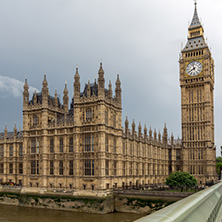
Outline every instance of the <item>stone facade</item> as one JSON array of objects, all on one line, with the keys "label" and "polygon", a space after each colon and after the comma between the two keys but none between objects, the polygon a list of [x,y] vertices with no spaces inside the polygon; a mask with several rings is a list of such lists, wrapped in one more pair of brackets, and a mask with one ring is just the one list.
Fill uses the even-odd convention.
[{"label": "stone facade", "polygon": [[122,127],[121,83],[118,75],[115,88],[115,96],[112,95],[112,86],[109,82],[109,89],[105,89],[105,82],[102,64],[100,64],[97,81],[92,84],[86,84],[83,92],[80,92],[80,78],[77,67],[74,79],[74,96],[71,102],[70,109],[68,106],[69,102],[67,86],[66,85],[63,94],[63,106],[60,102],[55,91],[54,97],[50,96],[48,90],[48,84],[45,75],[42,85],[42,89],[40,93],[35,93],[30,101],[27,80],[25,82],[23,96],[23,130],[19,133],[15,128],[13,133],[8,133],[6,128],[0,139],[1,158],[0,159],[1,168],[0,173],[0,179],[5,182],[10,181],[22,184],[27,187],[52,188],[104,190],[116,187],[129,187],[150,184],[163,184],[166,178],[172,171],[180,170],[181,144],[180,140],[175,141],[173,137],[168,141],[167,129],[165,125],[162,135],[150,129],[148,133],[145,125],[143,132],[140,124],[137,133],[134,121],[132,124],[132,130],[129,129],[129,123],[126,117],[125,128]]}]

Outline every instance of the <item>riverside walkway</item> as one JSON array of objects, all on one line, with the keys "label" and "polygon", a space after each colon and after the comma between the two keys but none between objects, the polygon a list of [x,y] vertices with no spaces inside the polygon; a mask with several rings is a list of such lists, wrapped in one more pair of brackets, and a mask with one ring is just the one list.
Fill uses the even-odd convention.
[{"label": "riverside walkway", "polygon": [[221,182],[213,186],[183,199],[167,207],[152,214],[135,221],[137,222],[221,222],[222,220],[222,182]]}]

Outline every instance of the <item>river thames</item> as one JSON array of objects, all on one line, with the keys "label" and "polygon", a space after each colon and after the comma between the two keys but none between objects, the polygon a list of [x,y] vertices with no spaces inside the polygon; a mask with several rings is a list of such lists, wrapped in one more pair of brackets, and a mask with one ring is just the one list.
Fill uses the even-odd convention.
[{"label": "river thames", "polygon": [[142,217],[143,215],[139,214],[119,213],[114,213],[103,215],[94,214],[80,213],[64,211],[50,210],[46,209],[42,209],[23,207],[3,205],[0,205],[0,222],[72,222],[70,221],[80,222],[130,222]]}]

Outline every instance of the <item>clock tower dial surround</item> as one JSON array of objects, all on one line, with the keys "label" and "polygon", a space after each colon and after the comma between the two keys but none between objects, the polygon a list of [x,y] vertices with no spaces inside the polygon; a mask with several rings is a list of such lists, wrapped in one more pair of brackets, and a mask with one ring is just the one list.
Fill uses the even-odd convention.
[{"label": "clock tower dial surround", "polygon": [[204,30],[198,16],[196,2],[195,4],[194,15],[191,23],[188,29],[188,40],[181,52],[179,61],[180,67],[181,106],[182,130],[183,162],[183,171],[189,172],[191,174],[198,180],[199,184],[203,184],[208,181],[216,179],[216,151],[214,141],[214,62],[209,48],[204,37]]}]

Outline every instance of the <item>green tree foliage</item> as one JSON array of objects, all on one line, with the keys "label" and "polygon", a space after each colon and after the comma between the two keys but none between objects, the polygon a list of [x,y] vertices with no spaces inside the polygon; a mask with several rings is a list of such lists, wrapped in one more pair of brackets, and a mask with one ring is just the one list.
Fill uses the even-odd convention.
[{"label": "green tree foliage", "polygon": [[217,157],[216,160],[216,166],[217,174],[220,175],[221,174],[222,166],[222,157]]},{"label": "green tree foliage", "polygon": [[178,172],[171,173],[166,180],[166,185],[167,185],[171,188],[180,188],[182,192],[184,189],[185,188],[191,188],[197,185],[197,181],[193,176],[186,172],[176,171]]}]

